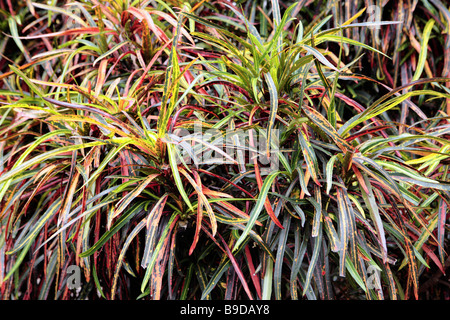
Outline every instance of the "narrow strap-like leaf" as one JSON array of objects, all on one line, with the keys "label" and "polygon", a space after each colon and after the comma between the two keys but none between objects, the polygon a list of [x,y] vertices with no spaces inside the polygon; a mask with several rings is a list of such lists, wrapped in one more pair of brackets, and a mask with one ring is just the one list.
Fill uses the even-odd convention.
[{"label": "narrow strap-like leaf", "polygon": [[309,288],[312,278],[314,270],[315,270],[319,255],[322,243],[322,226],[320,225],[318,229],[318,232],[317,237],[313,238],[313,242],[314,242],[312,255],[310,260],[306,277],[305,284],[303,290],[303,295],[305,295]]},{"label": "narrow strap-like leaf", "polygon": [[112,220],[125,210],[132,201],[141,194],[141,193],[147,186],[149,184],[157,177],[160,175],[158,174],[150,174],[147,178],[140,183],[139,184],[135,189],[130,192],[118,202],[114,211],[108,218],[107,228],[109,229],[110,223],[111,225]]},{"label": "narrow strap-like leaf", "polygon": [[115,295],[117,286],[117,282],[119,274],[123,261],[126,252],[131,242],[140,231],[145,227],[146,223],[146,219],[142,219],[129,234],[127,238],[122,246],[122,249],[117,259],[116,266],[113,278],[113,283],[111,291],[111,300],[114,300]]},{"label": "narrow strap-like leaf", "polygon": [[268,125],[267,129],[266,152],[267,157],[270,158],[271,142],[273,134],[273,130],[278,109],[278,93],[273,79],[270,73],[265,73],[265,79],[268,86],[269,93],[270,97],[270,109]]},{"label": "narrow strap-like leaf", "polygon": [[124,214],[120,216],[116,222],[112,225],[111,229],[104,233],[100,239],[90,248],[80,254],[80,257],[87,257],[98,251],[102,245],[108,240],[119,230],[135,215],[142,210],[143,203],[138,203],[133,206]]},{"label": "narrow strap-like leaf", "polygon": [[153,252],[141,284],[141,292],[144,292],[148,282],[152,274],[154,266],[155,266],[158,255],[165,242],[167,236],[170,236],[171,232],[175,226],[175,225],[178,220],[179,216],[177,213],[173,213],[167,222],[161,234],[158,242]]},{"label": "narrow strap-like leaf", "polygon": [[156,238],[155,236],[158,229],[159,224],[168,196],[167,192],[155,204],[150,212],[147,216],[146,221],[146,227],[147,231],[145,241],[145,246],[144,253],[141,260],[141,265],[143,268],[147,268],[154,249],[154,245],[156,242]]},{"label": "narrow strap-like leaf", "polygon": [[181,196],[191,211],[194,211],[193,207],[185,190],[180,176],[176,158],[176,153],[172,144],[168,143],[167,142],[166,146],[169,158],[169,163],[172,170],[172,174],[175,181],[176,186]]},{"label": "narrow strap-like leaf", "polygon": [[414,81],[419,79],[421,75],[425,65],[427,56],[428,46],[428,42],[430,38],[431,32],[435,22],[435,20],[431,19],[429,20],[428,20],[422,32],[422,41],[420,45],[421,51],[420,49],[419,57],[416,68],[415,72],[411,80]]},{"label": "narrow strap-like leaf", "polygon": [[310,143],[306,138],[305,134],[301,131],[298,134],[298,138],[303,154],[305,160],[306,166],[312,178],[317,185],[320,185],[318,173],[318,162],[314,151]]},{"label": "narrow strap-like leaf", "polygon": [[381,244],[382,251],[383,257],[383,262],[386,263],[387,257],[387,247],[384,229],[383,225],[374,194],[373,195],[372,187],[369,180],[367,176],[363,172],[362,176],[364,180],[365,185],[367,188],[367,192],[361,187],[361,192],[367,208],[368,207],[371,218],[375,225],[377,232],[377,236]]},{"label": "narrow strap-like leaf", "polygon": [[6,254],[12,254],[16,252],[33,241],[36,237],[44,225],[52,218],[53,218],[56,213],[59,212],[61,205],[63,199],[59,198],[52,203],[46,211],[32,227],[28,233],[13,249],[6,252]]},{"label": "narrow strap-like leaf", "polygon": [[277,176],[281,172],[277,171],[270,174],[265,179],[259,194],[258,199],[250,214],[250,218],[243,233],[241,235],[237,241],[233,249],[234,252],[239,246],[243,242],[247,236],[249,232],[253,227],[255,223],[258,218],[261,211],[264,206],[265,201],[267,197],[268,192],[273,182]]},{"label": "narrow strap-like leaf", "polygon": [[345,153],[349,150],[352,150],[353,148],[347,141],[340,136],[336,130],[328,121],[324,116],[314,109],[304,105],[302,109],[307,117],[318,127],[330,137],[336,143],[343,153]]},{"label": "narrow strap-like leaf", "polygon": [[284,253],[287,243],[287,239],[289,232],[290,226],[291,216],[287,214],[284,219],[283,224],[284,229],[281,230],[281,232],[277,249],[277,253],[275,263],[273,281],[274,279],[274,289],[275,299],[280,300],[282,299],[281,284],[282,273],[282,269],[284,258]]}]

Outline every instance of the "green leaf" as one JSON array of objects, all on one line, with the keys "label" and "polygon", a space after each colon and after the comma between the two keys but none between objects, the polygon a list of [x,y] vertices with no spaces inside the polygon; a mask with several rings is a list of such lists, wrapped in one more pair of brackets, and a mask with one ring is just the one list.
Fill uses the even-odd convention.
[{"label": "green leaf", "polygon": [[331,189],[332,185],[333,171],[335,160],[337,159],[337,155],[333,155],[327,163],[326,168],[326,183],[327,181],[326,194],[328,195]]},{"label": "green leaf", "polygon": [[147,231],[146,235],[144,252],[141,261],[141,266],[146,269],[152,256],[153,256],[154,246],[156,242],[156,237],[159,224],[163,211],[165,205],[169,194],[166,193],[156,202],[152,209],[148,214],[146,220]]},{"label": "green leaf", "polygon": [[179,192],[185,202],[188,206],[191,211],[194,212],[194,209],[184,188],[183,183],[180,176],[177,163],[175,150],[173,145],[169,143],[166,144],[166,145],[169,158],[169,163],[172,170],[172,174]]},{"label": "green leaf", "polygon": [[316,49],[308,45],[304,44],[301,46],[306,49],[307,52],[311,54],[320,62],[331,69],[335,71],[338,71],[338,69],[325,58],[322,53],[321,53]]},{"label": "green leaf", "polygon": [[105,300],[106,298],[104,294],[98,278],[98,274],[97,273],[95,264],[93,264],[93,276],[94,282],[96,286],[96,288],[100,294]]},{"label": "green leaf", "polygon": [[153,252],[145,273],[144,277],[141,284],[141,292],[144,292],[151,275],[156,262],[156,260],[161,249],[168,235],[169,231],[173,228],[179,217],[178,213],[173,213],[162,232],[159,238],[161,238],[160,239],[155,248]]},{"label": "green leaf", "polygon": [[270,149],[271,151],[270,145],[273,138],[273,129],[278,109],[278,92],[272,77],[270,73],[265,73],[265,79],[268,86],[269,93],[270,97],[270,111],[268,125],[267,129],[266,148],[266,153],[268,158],[270,158]]},{"label": "green leaf", "polygon": [[141,194],[141,193],[147,186],[149,184],[157,177],[160,175],[158,174],[151,174],[143,181],[132,191],[128,193],[118,202],[114,211],[111,215],[108,215],[107,228],[108,230],[110,226],[113,219],[123,212],[134,199]]},{"label": "green leaf", "polygon": [[201,300],[205,300],[206,298],[219,282],[222,276],[228,269],[231,265],[231,261],[228,259],[226,259],[218,266],[205,289],[204,289],[202,293]]},{"label": "green leaf", "polygon": [[[448,97],[448,95],[441,93],[437,91],[429,90],[417,90],[408,92],[394,97],[387,101],[383,103],[382,102],[392,95],[394,95],[399,88],[397,88],[376,101],[368,108],[362,112],[356,115],[346,122],[343,126],[339,128],[338,132],[341,136],[345,136],[349,131],[357,125],[361,123],[377,116],[395,107],[411,97],[419,95],[432,95],[438,97]],[[424,80],[418,80],[413,84],[419,84],[436,81],[436,82],[440,79],[426,79]],[[405,85],[403,89],[407,88]]]},{"label": "green leaf", "polygon": [[91,255],[101,248],[113,235],[117,232],[134,216],[140,212],[143,208],[144,204],[142,203],[137,203],[128,210],[125,214],[121,215],[113,225],[110,230],[106,231],[102,236],[92,247],[85,251],[80,254],[80,257],[87,257]]},{"label": "green leaf", "polygon": [[[21,153],[20,157],[16,160],[10,170],[16,169],[18,167],[22,164],[28,155],[40,145],[48,139],[52,137],[57,135],[70,134],[70,130],[57,130],[49,132],[37,138],[35,142],[31,143],[25,151]],[[4,195],[10,184],[13,177],[9,178],[10,179],[4,182],[4,176],[2,180],[0,177],[0,203]]]},{"label": "green leaf", "polygon": [[318,186],[315,186],[315,192],[314,192],[316,199],[312,197],[307,198],[308,201],[313,205],[314,209],[314,214],[311,237],[315,237],[317,236],[322,223],[322,210],[321,195],[320,190]]},{"label": "green leaf", "polygon": [[416,68],[415,72],[411,80],[411,81],[415,81],[419,79],[421,75],[424,68],[427,56],[428,46],[428,42],[430,38],[431,32],[435,22],[435,20],[431,19],[429,20],[428,20],[423,30],[422,35],[422,41],[420,45],[420,50],[419,57]]},{"label": "green leaf", "polygon": [[284,259],[284,254],[287,243],[287,240],[289,232],[291,216],[286,214],[284,219],[283,224],[284,229],[282,229],[279,239],[276,258],[275,262],[275,266],[273,274],[274,287],[275,299],[278,300],[282,300],[282,289],[281,284],[282,274],[282,270]]},{"label": "green leaf", "polygon": [[322,248],[322,226],[320,225],[318,229],[318,233],[317,237],[314,238],[313,243],[314,241],[313,252],[309,264],[304,287],[302,295],[304,296],[308,290],[310,285],[314,270],[316,267],[319,255],[319,253]]},{"label": "green leaf", "polygon": [[19,36],[19,32],[18,31],[16,18],[18,18],[18,16],[15,16],[11,15],[8,19],[9,30],[11,31],[11,34],[14,41],[17,46],[22,53],[27,56],[28,60],[29,58],[29,57],[25,50],[25,48]]},{"label": "green leaf", "polygon": [[257,39],[260,44],[263,44],[264,42],[261,37],[254,25],[247,20],[244,15],[243,15],[237,10],[232,6],[228,5],[227,3],[223,3],[223,4],[234,12],[239,19],[245,23],[245,25],[250,33],[251,34]]},{"label": "green leaf", "polygon": [[344,154],[348,151],[353,149],[351,145],[347,141],[342,138],[336,130],[328,121],[324,116],[314,109],[304,105],[302,109],[307,117],[318,127],[333,140],[342,151]]},{"label": "green leaf", "polygon": [[262,296],[262,300],[271,300],[273,281],[272,283],[273,275],[273,261],[270,259],[268,259],[266,264],[266,268],[263,281]]},{"label": "green leaf", "polygon": [[213,23],[196,15],[189,13],[181,11],[180,14],[185,16],[197,22],[206,26],[215,29],[224,30],[227,29],[219,25]]},{"label": "green leaf", "polygon": [[298,134],[298,138],[300,145],[306,164],[306,166],[312,178],[316,184],[320,185],[318,178],[318,162],[314,151],[310,143],[307,139],[305,134],[301,131]]},{"label": "green leaf", "polygon": [[307,196],[309,196],[311,195],[307,189],[305,179],[304,173],[302,168],[300,167],[302,166],[299,166],[295,168],[298,173],[299,177],[299,181],[301,189]]},{"label": "green leaf", "polygon": [[373,193],[371,184],[366,174],[362,173],[363,178],[366,186],[368,190],[368,193],[365,192],[364,188],[361,187],[360,190],[367,208],[368,207],[371,218],[375,225],[377,231],[377,235],[378,239],[381,244],[383,261],[385,264],[387,260],[387,247],[385,234],[384,230],[383,223],[380,216],[376,199]]},{"label": "green leaf", "polygon": [[116,266],[113,278],[113,283],[111,291],[111,300],[114,300],[116,290],[117,286],[117,281],[119,276],[119,272],[121,268],[125,254],[128,249],[128,248],[132,241],[141,230],[145,227],[146,223],[146,219],[143,219],[137,224],[133,230],[129,233],[127,238],[122,246],[122,248],[116,262]]},{"label": "green leaf", "polygon": [[271,187],[274,180],[281,172],[277,171],[268,175],[264,181],[259,194],[257,201],[250,214],[250,218],[247,224],[245,229],[239,238],[236,242],[234,247],[233,252],[237,250],[242,242],[245,240],[248,234],[253,227],[260,214],[263,207],[264,207],[264,203],[267,197],[268,192]]},{"label": "green leaf", "polygon": [[9,68],[22,78],[33,92],[37,94],[49,108],[50,110],[55,111],[55,109],[53,105],[44,99],[44,93],[19,69],[12,65],[9,65]]},{"label": "green leaf", "polygon": [[357,283],[364,291],[365,292],[367,292],[367,289],[363,280],[356,269],[354,265],[348,256],[346,258],[345,264],[346,268],[349,272],[352,277]]},{"label": "green leaf", "polygon": [[12,254],[16,252],[33,241],[44,226],[59,210],[61,206],[62,199],[58,197],[58,200],[54,201],[49,207],[46,211],[32,227],[25,238],[18,243],[12,250],[6,252],[6,254]]}]

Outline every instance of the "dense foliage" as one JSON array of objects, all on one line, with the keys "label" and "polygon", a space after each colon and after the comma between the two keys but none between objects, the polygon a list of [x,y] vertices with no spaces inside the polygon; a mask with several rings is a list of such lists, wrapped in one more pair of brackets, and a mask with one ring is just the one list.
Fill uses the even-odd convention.
[{"label": "dense foliage", "polygon": [[[382,1],[212,1],[143,0],[37,1],[0,1],[0,213],[0,286],[2,299],[443,299],[450,298],[449,284],[445,275],[450,265],[448,236],[450,140],[450,11],[440,0]],[[75,265],[82,272],[79,287],[70,286]]]}]

